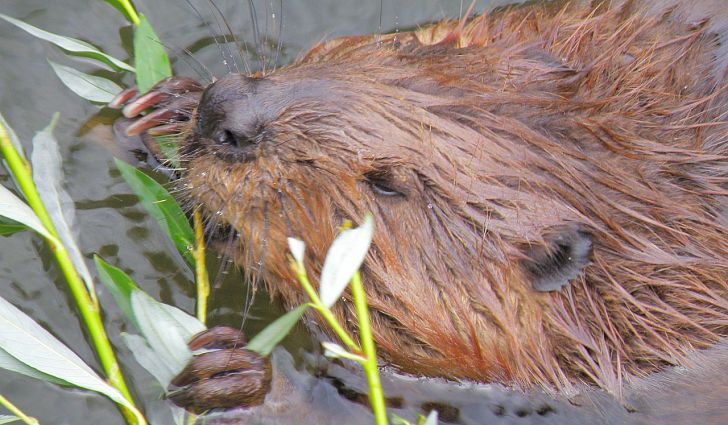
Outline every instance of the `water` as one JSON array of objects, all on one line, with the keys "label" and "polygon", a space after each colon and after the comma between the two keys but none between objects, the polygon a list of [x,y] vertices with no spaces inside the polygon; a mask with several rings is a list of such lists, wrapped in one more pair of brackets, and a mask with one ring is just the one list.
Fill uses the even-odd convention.
[{"label": "water", "polygon": [[[0,22],[0,110],[27,146],[35,131],[45,127],[56,110],[63,116],[55,132],[65,159],[64,167],[71,196],[76,201],[82,251],[90,258],[94,252],[128,272],[143,289],[158,299],[192,312],[194,293],[188,268],[153,220],[143,210],[114,167],[113,156],[122,154],[112,140],[110,125],[117,114],[84,101],[64,87],[46,62],[46,58],[90,72],[96,65],[84,60],[70,60],[56,48],[32,37],[8,23]],[[259,31],[275,35],[281,14],[284,21],[279,63],[289,62],[320,39],[344,35],[405,30],[419,23],[460,15],[461,1],[431,0],[385,1],[380,11],[380,1],[343,0],[285,1],[282,14],[276,2],[256,2]],[[100,370],[64,281],[46,246],[36,235],[27,232],[0,238],[0,295],[22,309],[81,356],[93,369]],[[132,31],[119,13],[101,0],[4,0],[0,5],[0,12],[18,18],[46,30],[89,41],[115,56],[127,60]],[[65,389],[0,370],[0,393],[44,424],[124,423],[112,402],[91,393]],[[201,67],[179,51],[186,48],[215,75],[223,75],[233,60],[210,41],[210,30],[188,5],[180,0],[149,0],[134,2],[156,28],[163,43],[175,51],[172,63],[177,74],[199,76]],[[149,408],[162,394],[152,378],[138,366],[119,338],[120,332],[133,331],[106,291],[99,289],[105,324],[136,399]],[[210,324],[240,325],[246,292],[239,273],[231,271],[213,292],[210,309]],[[217,0],[234,31],[252,46],[254,37],[247,2]],[[253,334],[281,311],[259,294],[246,322],[246,332]],[[207,1],[192,0],[206,21],[213,21]],[[301,332],[286,341],[291,349],[308,343],[305,333]],[[264,50],[269,57],[276,55],[274,43]],[[0,182],[9,186],[8,175],[0,170]],[[260,67],[260,61],[250,60],[250,67]],[[479,2],[477,10],[484,10],[487,2]],[[236,55],[232,55],[240,68],[244,66]],[[129,75],[119,83],[131,84]],[[211,31],[220,33],[215,24]]]}]

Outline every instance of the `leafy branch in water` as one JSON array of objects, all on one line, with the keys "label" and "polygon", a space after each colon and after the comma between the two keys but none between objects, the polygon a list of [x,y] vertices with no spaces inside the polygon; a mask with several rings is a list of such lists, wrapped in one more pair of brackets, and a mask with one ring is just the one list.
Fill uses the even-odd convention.
[{"label": "leafy branch in water", "polygon": [[[327,254],[321,274],[318,295],[308,280],[304,262],[305,246],[301,240],[289,239],[289,248],[293,257],[291,265],[299,281],[311,300],[312,307],[316,309],[350,351],[332,343],[324,343],[327,356],[347,358],[360,364],[365,372],[369,388],[369,397],[377,425],[386,425],[388,422],[385,402],[376,359],[376,350],[372,335],[367,302],[359,271],[371,243],[374,227],[371,215],[367,215],[359,228],[343,230],[334,241]],[[351,292],[356,311],[360,338],[360,345],[356,343],[337,320],[330,308],[341,296],[350,281],[351,283]]]},{"label": "leafy branch in water", "polygon": [[[27,374],[33,369],[44,373],[31,375],[42,379],[56,378],[63,384],[69,384],[101,392],[119,404],[128,423],[146,424],[145,419],[134,405],[104,327],[92,278],[74,238],[75,212],[72,201],[63,189],[58,146],[51,133],[58,119],[57,113],[48,127],[33,139],[34,144],[32,163],[25,157],[19,139],[0,116],[0,148],[8,168],[27,204],[5,188],[0,189],[0,215],[6,218],[2,223],[5,234],[21,230],[25,226],[36,231],[46,239],[65,277],[111,386],[99,378],[68,349],[48,334],[44,340],[47,344],[37,348],[19,347],[17,333],[21,332],[24,342],[39,342],[34,336],[43,336],[44,330],[3,300],[3,325],[0,329],[0,356],[3,366]],[[171,75],[169,61],[149,23],[138,15],[128,0],[108,1],[120,10],[136,25],[134,46],[137,63],[136,69],[82,41],[54,34],[3,14],[0,18],[39,38],[57,45],[69,54],[87,57],[114,69],[135,72],[138,84],[154,85],[155,79]],[[51,66],[64,84],[83,97],[95,102],[107,102],[122,89],[115,83],[100,77],[85,74],[72,68],[50,62]],[[88,375],[93,385],[75,380],[64,372],[68,364],[76,365]],[[9,317],[25,321],[29,328],[19,329]],[[46,361],[38,362],[37,358],[27,355],[44,352]],[[8,400],[2,404],[15,412]],[[16,415],[25,420],[25,415],[17,410]],[[63,353],[62,358],[51,357],[55,353]],[[42,348],[52,350],[48,354]]]},{"label": "leafy branch in water", "polygon": [[[134,405],[122,375],[112,347],[105,332],[92,280],[71,232],[72,224],[75,220],[74,211],[68,204],[70,198],[60,187],[61,172],[59,158],[58,149],[52,131],[57,119],[57,114],[49,126],[33,138],[34,152],[31,164],[23,153],[15,148],[20,144],[11,142],[10,132],[0,122],[0,148],[7,167],[28,203],[27,205],[6,189],[2,190],[3,197],[0,202],[7,207],[0,209],[0,214],[23,224],[37,231],[46,238],[69,286],[110,383],[119,391],[118,396],[111,392],[103,392],[122,406],[122,410],[129,422],[142,424],[146,422]],[[0,342],[14,343],[12,336],[15,330],[11,321],[2,327]],[[19,361],[18,356],[24,354],[25,350],[19,350],[18,355],[8,352],[8,344],[0,344],[0,348]],[[8,214],[8,204],[16,211]],[[41,187],[36,186],[36,180],[42,180]],[[40,370],[38,365],[28,365]]]}]

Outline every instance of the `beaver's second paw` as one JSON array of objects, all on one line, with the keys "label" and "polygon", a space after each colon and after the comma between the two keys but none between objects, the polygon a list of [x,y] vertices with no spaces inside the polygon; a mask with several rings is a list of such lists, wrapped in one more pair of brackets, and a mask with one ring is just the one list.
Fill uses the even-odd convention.
[{"label": "beaver's second paw", "polygon": [[[146,93],[140,96],[136,87],[129,88],[121,93],[109,103],[110,107],[116,108],[123,107],[122,112],[126,118],[134,119],[133,123],[126,128],[126,136],[135,136],[147,131],[152,136],[178,133],[191,116],[199,101],[203,88],[198,82],[190,78],[173,76],[160,81]],[[154,109],[145,115],[140,114],[150,108]]]},{"label": "beaver's second paw", "polygon": [[194,356],[181,373],[172,380],[167,397],[180,407],[197,414],[213,409],[220,408],[248,407],[261,404],[270,388],[271,378],[270,360],[242,347],[245,341],[243,334],[234,329],[226,327],[215,327],[196,336],[188,343],[192,350],[205,349],[203,353]]}]

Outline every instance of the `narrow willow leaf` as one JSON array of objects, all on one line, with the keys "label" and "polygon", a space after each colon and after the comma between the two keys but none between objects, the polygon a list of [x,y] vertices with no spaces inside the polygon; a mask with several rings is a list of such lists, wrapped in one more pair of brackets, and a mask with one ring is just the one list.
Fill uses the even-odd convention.
[{"label": "narrow willow leaf", "polygon": [[162,44],[145,16],[141,14],[140,21],[135,30],[134,37],[134,55],[136,63],[136,79],[138,88],[140,93],[145,93],[155,84],[161,80],[172,75],[170,62]]},{"label": "narrow willow leaf", "polygon": [[0,216],[0,235],[6,236],[28,229],[28,227],[22,224],[4,217]]},{"label": "narrow willow leaf", "polygon": [[135,282],[122,270],[111,265],[96,254],[94,260],[99,276],[100,280],[109,291],[117,304],[125,314],[132,322],[137,329],[139,328],[131,306],[131,295],[134,291],[139,289]]},{"label": "narrow willow leaf", "polygon": [[123,405],[133,409],[129,403],[118,391],[103,380],[74,353],[29,317],[0,296],[0,348],[20,362],[42,373],[49,375],[78,387],[98,392]]},{"label": "narrow willow leaf", "polygon": [[104,53],[93,46],[80,40],[51,33],[33,26],[22,21],[0,13],[0,18],[22,29],[36,37],[54,44],[67,51],[95,59],[104,63],[110,64],[116,68],[134,72],[134,68],[124,62]]},{"label": "narrow willow leaf", "polygon": [[31,160],[33,167],[33,178],[39,195],[56,229],[57,234],[65,247],[76,269],[86,285],[91,296],[95,298],[94,283],[82,253],[76,242],[76,232],[77,228],[74,202],[62,187],[63,177],[61,167],[62,161],[57,141],[52,133],[59,117],[59,113],[55,113],[48,127],[37,133],[33,139],[33,150],[31,156]]},{"label": "narrow willow leaf", "polygon": [[4,415],[0,415],[0,425],[8,424],[13,422],[20,421],[21,419],[15,416]]},{"label": "narrow willow leaf", "polygon": [[49,62],[56,74],[67,87],[82,98],[92,101],[106,104],[110,102],[116,95],[122,91],[122,88],[112,81],[101,77],[86,74],[73,68],[55,63],[49,60]]},{"label": "narrow willow leaf", "polygon": [[324,349],[324,356],[331,358],[342,358],[354,361],[363,364],[366,362],[366,358],[356,354],[349,352],[342,347],[337,344],[329,342],[321,342]]},{"label": "narrow willow leaf", "polygon": [[190,251],[190,247],[194,246],[195,240],[194,233],[185,215],[175,200],[164,187],[143,172],[120,160],[115,159],[117,166],[125,180],[140,199],[144,206],[172,240],[179,251],[183,255],[190,265],[194,265],[194,259]]},{"label": "narrow willow leaf", "polygon": [[134,291],[131,296],[131,305],[141,332],[161,361],[165,363],[173,373],[178,373],[191,358],[192,354],[187,345],[187,341],[194,335],[204,330],[204,326],[195,318],[174,307],[158,302],[142,291]]},{"label": "narrow willow leaf", "polygon": [[342,231],[334,241],[328,251],[320,277],[320,295],[321,301],[326,307],[330,307],[337,301],[352,278],[363,262],[371,243],[373,232],[373,219],[371,215],[367,215],[360,227]]},{"label": "narrow willow leaf", "polygon": [[172,320],[176,327],[181,330],[182,339],[184,339],[185,343],[197,334],[205,330],[206,326],[195,317],[174,306],[162,303],[159,303],[161,309],[165,311]]},{"label": "narrow willow leaf", "polygon": [[288,312],[277,319],[260,332],[247,344],[246,348],[255,352],[263,356],[268,356],[275,347],[290,331],[309,307],[309,304],[304,304]]},{"label": "narrow willow leaf", "polygon": [[413,424],[409,421],[397,415],[392,413],[391,416],[390,421],[391,425],[411,425]]},{"label": "narrow willow leaf", "polygon": [[290,252],[299,267],[303,267],[303,262],[305,250],[305,243],[301,240],[294,238],[289,237],[287,240]]},{"label": "narrow willow leaf", "polygon": [[61,385],[67,386],[71,385],[66,381],[40,371],[29,366],[12,356],[0,347],[0,368],[18,373],[37,379]]},{"label": "narrow willow leaf", "polygon": [[31,228],[43,236],[57,244],[59,241],[48,232],[32,209],[8,189],[0,184],[0,216],[2,216],[25,225]]},{"label": "narrow willow leaf", "polygon": [[173,378],[180,370],[172,370],[170,366],[162,360],[150,346],[142,336],[125,333],[122,333],[121,336],[127,346],[131,351],[137,362],[158,381],[162,388],[166,389]]},{"label": "narrow willow leaf", "polygon": [[154,139],[159,146],[163,158],[165,162],[169,162],[169,165],[174,168],[179,168],[180,164],[179,160],[178,149],[180,142],[180,136],[177,134],[154,136]]},{"label": "narrow willow leaf", "polygon": [[12,128],[7,122],[0,112],[0,127],[4,128],[7,133],[8,137],[15,149],[18,154],[21,158],[26,159],[23,147],[17,135]]},{"label": "narrow willow leaf", "polygon": [[129,0],[104,0],[108,3],[122,13],[128,21],[134,23],[136,17],[136,13],[134,9]]},{"label": "narrow willow leaf", "polygon": [[423,425],[437,425],[438,423],[438,412],[435,410],[431,410],[424,422],[423,421]]}]

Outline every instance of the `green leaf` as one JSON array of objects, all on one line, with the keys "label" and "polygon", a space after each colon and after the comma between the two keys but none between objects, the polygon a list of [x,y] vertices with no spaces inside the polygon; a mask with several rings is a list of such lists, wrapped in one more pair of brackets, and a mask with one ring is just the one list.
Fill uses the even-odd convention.
[{"label": "green leaf", "polygon": [[145,338],[140,344],[135,335],[126,335],[125,340],[139,362],[153,374],[165,388],[191,357],[187,344],[191,337],[205,329],[204,325],[192,316],[175,307],[158,302],[142,291],[125,272],[109,264],[96,255],[95,261],[101,280],[111,293],[117,303]]},{"label": "green leaf", "polygon": [[301,317],[310,306],[309,304],[303,304],[280,317],[273,322],[260,332],[247,344],[246,349],[256,352],[262,356],[268,356],[277,344],[286,336]]},{"label": "green leaf", "polygon": [[187,341],[196,334],[204,330],[205,326],[195,318],[174,307],[158,302],[142,291],[133,291],[131,295],[131,304],[133,312],[142,334],[161,362],[168,368],[165,372],[169,375],[173,376],[179,372],[193,356],[187,345]]},{"label": "green leaf", "polygon": [[437,425],[438,423],[438,413],[436,410],[432,410],[424,421],[421,421],[423,425]]},{"label": "green leaf", "polygon": [[48,382],[54,383],[59,385],[70,386],[71,384],[66,381],[47,374],[40,371],[29,366],[12,356],[0,347],[0,368],[22,374],[30,377]]},{"label": "green leaf", "polygon": [[186,341],[206,328],[196,318],[175,307],[158,302],[142,291],[126,273],[104,261],[99,255],[94,257],[101,281],[109,290],[117,303],[145,338],[134,335],[124,335],[125,341],[141,365],[145,367],[161,384],[164,389],[191,357]]},{"label": "green leaf", "polygon": [[409,421],[395,414],[391,414],[391,419],[390,421],[391,425],[411,425],[413,424]]},{"label": "green leaf", "polygon": [[170,165],[175,168],[179,168],[179,162],[178,149],[180,141],[180,136],[176,134],[171,134],[169,135],[154,136],[154,139],[159,146],[162,156],[166,161],[169,161]]},{"label": "green leaf", "polygon": [[360,227],[342,231],[333,242],[328,251],[320,277],[320,298],[323,305],[330,307],[337,301],[352,278],[363,262],[371,243],[374,225],[372,215],[367,215]]},{"label": "green leaf", "polygon": [[86,261],[77,243],[75,234],[77,229],[74,202],[62,186],[64,177],[61,168],[62,160],[57,141],[52,133],[59,117],[56,112],[47,128],[35,134],[33,141],[33,150],[31,156],[33,179],[40,197],[55,227],[56,232],[68,252],[74,266],[83,280],[91,296],[95,297],[94,282],[87,266]]},{"label": "green leaf", "polygon": [[8,424],[13,422],[20,421],[21,419],[15,416],[4,415],[0,415],[0,425]]},{"label": "green leaf", "polygon": [[120,404],[133,408],[129,403],[118,391],[103,380],[74,353],[29,317],[0,296],[0,348],[19,362],[35,370],[66,382],[72,385],[101,393]]},{"label": "green leaf", "polygon": [[33,26],[22,21],[0,13],[0,18],[22,29],[36,37],[54,44],[67,51],[97,60],[110,65],[116,68],[134,72],[134,68],[124,62],[104,53],[93,46],[80,40],[51,33]]},{"label": "green leaf", "polygon": [[16,222],[21,223],[34,230],[43,236],[57,244],[60,243],[57,239],[53,237],[43,225],[33,210],[8,189],[0,184],[0,216],[7,218]]},{"label": "green leaf", "polygon": [[121,12],[126,18],[130,22],[136,24],[139,22],[139,18],[134,8],[129,0],[104,0],[108,3]]},{"label": "green leaf", "polygon": [[0,235],[6,236],[28,229],[28,227],[22,224],[4,217],[0,217]]},{"label": "green leaf", "polygon": [[141,14],[140,21],[135,30],[134,37],[134,54],[136,65],[136,78],[138,89],[140,93],[145,93],[155,84],[163,79],[172,75],[170,62],[162,44],[145,16]]},{"label": "green leaf", "polygon": [[298,267],[303,268],[304,255],[305,251],[305,243],[301,240],[295,238],[289,237],[287,240],[290,252],[294,259],[298,265]]},{"label": "green leaf", "polygon": [[0,112],[0,126],[6,129],[7,134],[13,146],[21,158],[26,159],[23,147],[17,135],[12,128],[7,122]]},{"label": "green leaf", "polygon": [[363,357],[359,355],[349,352],[339,345],[331,342],[321,342],[324,349],[324,355],[329,358],[342,358],[350,360],[357,362],[361,364],[365,364],[367,360]]},{"label": "green leaf", "polygon": [[131,295],[134,291],[139,289],[135,282],[122,270],[111,265],[97,255],[94,255],[94,259],[100,280],[109,291],[118,305],[125,314],[133,323],[138,330],[139,328],[131,306]]},{"label": "green leaf", "polygon": [[101,77],[86,74],[73,68],[55,63],[49,60],[48,61],[57,75],[66,86],[79,96],[92,102],[109,103],[116,95],[122,91],[122,88],[112,81]]},{"label": "green leaf", "polygon": [[194,233],[187,219],[179,205],[164,187],[143,172],[120,160],[115,159],[116,164],[125,180],[140,199],[142,204],[165,231],[172,240],[179,251],[183,255],[190,265],[194,265],[194,259],[190,251],[195,242]]},{"label": "green leaf", "polygon": [[125,333],[120,334],[125,343],[132,353],[137,362],[158,381],[161,387],[165,389],[180,370],[172,370],[157,354],[146,341],[142,336]]}]

